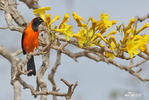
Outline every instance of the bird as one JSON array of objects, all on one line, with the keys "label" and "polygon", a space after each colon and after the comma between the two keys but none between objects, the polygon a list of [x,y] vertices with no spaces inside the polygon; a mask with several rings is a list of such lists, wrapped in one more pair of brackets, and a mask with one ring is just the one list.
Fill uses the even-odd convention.
[{"label": "bird", "polygon": [[[39,33],[39,26],[43,21],[41,17],[35,17],[29,24],[25,29],[23,32],[22,37],[21,43],[23,54],[26,55],[24,54],[34,53],[34,49],[39,47],[39,43],[38,39]],[[27,71],[31,71],[26,75],[29,76],[36,75],[36,71],[34,59],[34,58],[33,54],[29,60],[28,59],[27,66]]]}]

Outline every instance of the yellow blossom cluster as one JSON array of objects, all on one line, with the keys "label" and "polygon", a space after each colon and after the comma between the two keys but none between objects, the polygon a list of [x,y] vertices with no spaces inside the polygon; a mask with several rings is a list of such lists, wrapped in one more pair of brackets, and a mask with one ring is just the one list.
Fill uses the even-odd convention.
[{"label": "yellow blossom cluster", "polygon": [[128,26],[126,26],[123,24],[122,23],[122,28],[119,27],[121,26],[117,26],[119,33],[121,29],[121,32],[124,32],[121,34],[124,34],[123,39],[119,42],[121,42],[122,51],[127,51],[131,59],[132,57],[133,59],[134,55],[140,54],[138,53],[142,52],[148,55],[149,56],[148,50],[147,49],[147,45],[149,41],[149,35],[139,35],[141,31],[142,31],[147,28],[149,28],[149,23],[145,23],[144,26],[137,30],[136,31],[135,24],[135,20],[136,19],[132,18],[129,23]]},{"label": "yellow blossom cluster", "polygon": [[[58,26],[52,27],[52,26],[55,21],[60,19],[60,18],[57,14],[51,21],[51,15],[47,13],[46,16],[44,11],[52,9],[49,7],[41,7],[43,8],[36,9],[32,12],[37,16],[39,16],[44,20],[45,24],[45,25],[49,31],[49,32],[53,31],[56,33],[58,33],[58,35],[64,35],[65,36],[67,41],[68,41],[72,38],[73,38],[77,39],[79,48],[80,47],[81,48],[95,47],[94,46],[98,47],[102,47],[106,46],[107,47],[109,51],[105,51],[104,53],[106,57],[111,59],[112,60],[115,56],[119,56],[119,53],[126,52],[129,54],[130,58],[134,58],[133,57],[141,52],[142,52],[149,56],[149,53],[147,49],[147,45],[149,41],[149,35],[139,35],[141,31],[142,31],[147,28],[149,28],[149,23],[143,24],[145,25],[141,28],[137,30],[136,29],[135,24],[135,20],[136,19],[132,18],[127,26],[124,25],[124,24],[117,26],[116,25],[117,30],[112,30],[111,32],[107,32],[107,30],[116,24],[116,20],[109,20],[109,18],[108,14],[102,13],[101,13],[100,18],[101,19],[97,20],[92,17],[89,17],[87,21],[75,12],[72,15],[79,29],[80,30],[76,33],[73,33],[72,30],[73,27],[72,26],[67,24],[67,23],[69,19],[69,15],[67,12],[64,16],[63,19]],[[122,37],[122,38],[119,42],[119,39],[116,39],[114,35],[117,33],[121,33]],[[50,38],[50,33],[49,36]],[[57,35],[57,34],[53,34],[56,35]]]},{"label": "yellow blossom cluster", "polygon": [[[106,39],[107,37],[111,35],[116,34],[116,31],[114,30],[111,32],[103,36],[102,37],[103,33],[105,33],[108,28],[110,28],[113,24],[117,24],[116,23],[115,19],[114,21],[110,21],[108,18],[110,17],[106,14],[102,13],[100,17],[100,20],[98,21],[96,20],[92,17],[89,18],[87,22],[81,17],[75,13],[72,14],[74,18],[77,23],[78,27],[80,27],[80,29],[78,33],[73,35],[74,38],[78,39],[78,43],[81,48],[84,47],[88,47],[88,46],[92,47],[96,45],[97,46],[103,47],[101,46],[104,46],[100,43],[101,41],[102,40],[107,43],[109,42]],[[89,23],[91,23],[91,26],[89,26]]]}]

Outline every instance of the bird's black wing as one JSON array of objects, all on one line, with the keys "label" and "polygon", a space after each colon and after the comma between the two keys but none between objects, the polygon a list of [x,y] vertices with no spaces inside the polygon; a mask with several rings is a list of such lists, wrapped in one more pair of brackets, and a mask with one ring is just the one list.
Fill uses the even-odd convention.
[{"label": "bird's black wing", "polygon": [[23,31],[23,33],[21,42],[22,50],[23,50],[23,54],[27,54],[26,53],[25,49],[24,51],[23,42],[25,34]]}]

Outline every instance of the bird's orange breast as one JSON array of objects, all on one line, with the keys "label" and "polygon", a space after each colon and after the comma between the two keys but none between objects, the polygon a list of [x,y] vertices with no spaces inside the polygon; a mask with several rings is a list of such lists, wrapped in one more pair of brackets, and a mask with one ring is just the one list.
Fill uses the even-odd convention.
[{"label": "bird's orange breast", "polygon": [[37,49],[39,45],[38,41],[39,31],[35,32],[33,31],[32,26],[30,23],[26,29],[25,28],[23,35],[24,33],[23,46],[24,49],[27,53],[34,52],[34,50],[36,47]]}]

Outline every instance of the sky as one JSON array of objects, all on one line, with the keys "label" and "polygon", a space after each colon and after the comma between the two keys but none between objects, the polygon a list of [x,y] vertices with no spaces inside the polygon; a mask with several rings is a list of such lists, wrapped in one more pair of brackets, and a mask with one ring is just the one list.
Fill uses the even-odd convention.
[{"label": "sky", "polygon": [[[119,69],[112,65],[101,62],[98,63],[94,61],[90,60],[86,58],[80,58],[77,63],[68,57],[62,54],[62,60],[61,64],[58,69],[55,77],[57,85],[61,92],[65,92],[67,87],[59,80],[63,78],[69,82],[74,84],[78,79],[78,86],[75,91],[72,97],[72,100],[112,100],[111,94],[113,93],[117,93],[117,99],[112,99],[115,100],[149,100],[149,83],[145,82],[144,83],[135,78],[127,72]],[[108,13],[110,17],[110,21],[116,19],[118,24],[127,24],[132,17],[139,16],[143,16],[149,13],[149,0],[38,0],[41,7],[45,6],[49,6],[52,8],[49,12],[52,16],[59,15],[61,20],[65,13],[73,14],[71,12],[75,12],[85,19],[88,19],[91,15],[96,19],[100,19],[100,13]],[[13,88],[10,83],[10,64],[7,60],[0,56],[0,89],[4,91],[0,93],[0,100],[13,100]],[[21,34],[17,32],[11,32],[8,30],[0,30],[0,44],[12,52],[16,50],[21,48],[20,42],[21,40]],[[18,9],[26,20],[29,22],[34,16],[31,10],[26,7],[26,5],[18,1],[19,4]],[[40,98],[38,97],[34,99],[29,90],[22,89],[22,100],[39,100]],[[3,12],[0,11],[0,26],[7,26],[5,21]],[[135,97],[125,97],[124,95],[134,91],[136,93],[141,94],[141,96]],[[31,84],[34,85],[36,81],[34,77],[26,77],[22,77]],[[55,58],[57,53],[53,50],[51,53],[50,63],[54,65]],[[35,58],[37,68],[39,68],[41,64],[40,59],[41,61],[41,56]],[[51,84],[46,80],[48,84],[48,88],[51,89]],[[47,76],[50,72],[50,68],[46,73]],[[73,20],[70,20],[69,24],[73,24]],[[65,100],[65,98],[58,98],[58,100]],[[148,66],[148,63],[146,63],[141,66]],[[50,95],[47,100],[52,100]],[[71,49],[75,50],[72,46]],[[21,54],[20,58],[23,57]],[[120,63],[125,63],[124,61]],[[147,71],[144,72],[149,73]],[[146,77],[149,75],[147,74]]]}]

